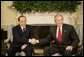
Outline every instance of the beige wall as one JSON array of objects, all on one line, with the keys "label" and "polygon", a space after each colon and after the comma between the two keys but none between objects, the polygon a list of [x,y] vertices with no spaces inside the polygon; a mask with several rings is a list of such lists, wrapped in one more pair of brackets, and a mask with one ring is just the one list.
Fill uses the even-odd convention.
[{"label": "beige wall", "polygon": [[78,17],[77,24],[83,24],[83,6],[83,2],[81,2],[82,5],[79,5],[78,9],[79,8],[77,11],[77,14],[79,18]]},{"label": "beige wall", "polygon": [[14,11],[8,8],[8,6],[9,6],[13,3],[9,1],[1,1],[1,24],[5,25],[14,24],[16,23],[16,19],[15,21],[16,17],[16,11]]},{"label": "beige wall", "polygon": [[74,20],[73,17],[71,20],[71,24],[78,25],[82,24],[83,26],[83,2],[81,0],[81,5],[78,6],[77,13],[76,11],[73,15],[72,13],[72,17],[74,16],[75,16]]},{"label": "beige wall", "polygon": [[[17,11],[9,9],[8,6],[10,6],[12,3],[12,1],[1,1],[1,28],[3,28],[7,30],[8,26],[9,26],[13,24],[17,24],[18,22],[17,21],[17,17],[21,14],[17,13]],[[28,22],[26,23],[31,24],[56,24],[54,23],[54,19],[53,19],[55,14],[57,13],[55,12],[56,13],[51,12],[53,13],[49,13],[45,12],[47,13],[36,13],[32,14],[34,13],[27,14],[23,14],[26,16],[28,20]],[[79,5],[77,12],[73,13],[74,14],[66,13],[60,13],[63,14],[65,20],[63,21],[66,23],[68,23],[74,25],[79,24],[83,24],[83,1],[81,5]]]},{"label": "beige wall", "polygon": [[14,11],[8,8],[8,5],[9,7],[12,3],[12,0],[11,2],[9,1],[1,1],[1,28],[7,29],[7,26],[11,24],[16,24],[17,23],[16,18],[16,11]]}]

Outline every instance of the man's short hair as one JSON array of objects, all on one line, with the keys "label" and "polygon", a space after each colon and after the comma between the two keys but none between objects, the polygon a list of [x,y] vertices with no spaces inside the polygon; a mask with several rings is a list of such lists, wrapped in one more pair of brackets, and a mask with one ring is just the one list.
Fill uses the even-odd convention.
[{"label": "man's short hair", "polygon": [[54,16],[54,19],[57,19],[55,18],[61,16],[63,19],[63,15],[59,14],[58,14]]},{"label": "man's short hair", "polygon": [[25,17],[25,19],[27,18],[23,15],[22,15],[18,17],[18,20],[19,22],[21,17]]}]

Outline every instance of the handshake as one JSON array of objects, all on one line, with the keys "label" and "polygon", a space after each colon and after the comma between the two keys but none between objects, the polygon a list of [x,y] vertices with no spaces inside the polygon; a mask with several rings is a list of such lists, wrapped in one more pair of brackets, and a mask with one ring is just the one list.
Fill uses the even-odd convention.
[{"label": "handshake", "polygon": [[33,45],[40,42],[38,41],[40,40],[36,40],[35,38],[31,38],[33,39],[29,39],[29,43],[33,44]]},{"label": "handshake", "polygon": [[[29,43],[33,44],[34,45],[37,43],[39,43],[39,40],[37,40],[34,38],[30,39],[29,38]],[[27,44],[23,44],[25,45],[22,45],[21,49],[23,50],[24,49],[27,47]]]}]

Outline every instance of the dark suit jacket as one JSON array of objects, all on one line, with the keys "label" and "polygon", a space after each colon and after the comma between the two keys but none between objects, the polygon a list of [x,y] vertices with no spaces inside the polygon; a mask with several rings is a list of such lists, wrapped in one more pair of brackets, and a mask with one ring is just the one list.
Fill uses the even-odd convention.
[{"label": "dark suit jacket", "polygon": [[32,38],[34,36],[32,30],[31,26],[30,25],[26,25],[26,31],[24,32],[22,32],[22,30],[20,26],[21,25],[18,25],[12,28],[13,36],[13,41],[12,45],[16,47],[18,47],[24,44],[29,44],[29,42],[28,42],[30,38]]},{"label": "dark suit jacket", "polygon": [[[59,46],[65,47],[69,45],[73,46],[74,48],[77,47],[77,46],[79,42],[79,38],[73,26],[71,26],[73,25],[63,24],[62,31],[62,44]],[[57,46],[58,44],[56,38],[56,34],[57,26],[53,26],[53,28],[52,26],[49,34],[47,38],[45,39],[40,39],[39,42],[40,40],[40,45],[48,43],[51,43],[52,39],[54,41],[54,45]]]}]

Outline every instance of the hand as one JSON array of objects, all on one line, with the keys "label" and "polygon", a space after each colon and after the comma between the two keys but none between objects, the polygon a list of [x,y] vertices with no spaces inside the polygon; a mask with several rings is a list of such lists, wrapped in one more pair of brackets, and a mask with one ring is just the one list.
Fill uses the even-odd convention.
[{"label": "hand", "polygon": [[27,46],[27,44],[25,44],[21,46],[21,50],[25,49]]},{"label": "hand", "polygon": [[67,45],[66,50],[71,51],[72,51],[73,47],[72,46],[68,46]]},{"label": "hand", "polygon": [[31,44],[36,44],[37,42],[38,41],[34,38],[31,39]]}]

